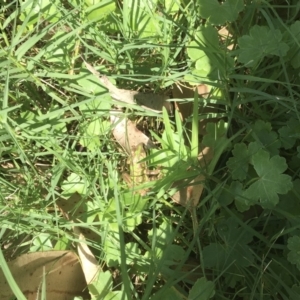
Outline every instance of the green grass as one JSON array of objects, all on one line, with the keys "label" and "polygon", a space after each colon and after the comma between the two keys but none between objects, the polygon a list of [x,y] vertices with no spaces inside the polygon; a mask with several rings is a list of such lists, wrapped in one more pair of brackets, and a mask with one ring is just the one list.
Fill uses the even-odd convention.
[{"label": "green grass", "polygon": [[[0,220],[2,249],[0,264],[10,284],[14,284],[5,263],[23,253],[51,250],[71,250],[78,240],[72,232],[72,225],[91,230],[97,238],[88,238],[88,245],[105,270],[118,275],[110,292],[102,299],[111,299],[112,295],[125,299],[298,299],[300,292],[299,220],[300,214],[300,124],[299,107],[300,29],[298,1],[202,1],[145,1],[93,1],[75,0],[27,1],[5,1],[0,9],[0,89],[2,96],[2,107],[0,115]],[[149,112],[135,104],[123,104],[123,116],[137,123],[159,146],[148,152],[148,162],[151,168],[160,168],[162,178],[149,183],[150,192],[144,198],[128,189],[121,175],[127,168],[127,155],[113,138],[109,115],[118,103],[85,67],[81,56],[101,74],[107,75],[119,88],[170,94],[177,84],[208,84],[210,89],[207,99],[197,95],[180,100],[193,105],[192,114],[182,121],[179,113],[173,114]],[[192,217],[188,208],[175,204],[170,197],[174,190],[173,183],[179,180],[191,181],[201,173],[205,175],[204,191]],[[78,193],[78,204],[68,207],[70,220],[66,220],[56,204]],[[197,161],[200,146],[210,147],[215,153],[205,169]],[[205,136],[199,135],[198,120],[208,120]],[[224,27],[230,34],[221,38],[217,31]],[[21,299],[20,293],[14,288],[15,295]]]}]

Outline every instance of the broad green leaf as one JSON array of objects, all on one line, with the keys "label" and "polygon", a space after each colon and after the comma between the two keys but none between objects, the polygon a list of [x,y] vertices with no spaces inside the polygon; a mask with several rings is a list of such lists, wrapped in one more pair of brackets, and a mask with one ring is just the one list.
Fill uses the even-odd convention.
[{"label": "broad green leaf", "polygon": [[280,210],[286,213],[289,213],[290,215],[300,217],[300,179],[296,179],[293,183],[293,189],[291,189],[288,193],[284,195],[280,195],[280,200],[276,208],[280,211]]},{"label": "broad green leaf", "polygon": [[199,27],[195,35],[195,39],[191,41],[187,49],[188,56],[189,56],[194,64],[196,69],[192,71],[193,77],[189,78],[189,74],[185,76],[185,79],[190,82],[195,81],[193,78],[194,76],[198,83],[202,81],[208,77],[211,80],[216,80],[220,78],[220,74],[226,76],[233,68],[234,63],[232,58],[228,55],[227,51],[225,51],[220,47],[219,42],[219,38],[217,30],[213,26],[208,25]]},{"label": "broad green leaf", "polygon": [[30,0],[26,0],[24,1],[20,1],[21,5],[21,10],[22,12],[20,16],[20,20],[23,21],[29,16],[29,21],[26,25],[29,30],[32,30],[35,24],[42,19],[47,21],[48,22],[53,23],[59,20],[61,16],[61,14],[57,7],[60,2],[57,0],[52,1],[48,0],[36,0],[34,1]]},{"label": "broad green leaf", "polygon": [[233,151],[232,149],[233,157],[229,158],[226,164],[230,171],[233,180],[237,179],[241,181],[245,179],[246,179],[251,156],[249,154],[247,147],[244,143],[240,143],[235,145]]},{"label": "broad green leaf", "polygon": [[270,123],[262,121],[263,120],[257,120],[254,125],[251,126],[252,129],[251,133],[251,137],[253,138],[249,139],[258,143],[264,148],[269,151],[271,155],[275,155],[279,153],[279,149],[281,145],[280,141],[276,132],[272,131],[272,127]]},{"label": "broad green leaf", "polygon": [[187,52],[190,58],[194,61],[196,61],[203,58],[207,55],[206,50],[210,52],[219,50],[219,39],[217,30],[214,27],[210,26],[201,26],[196,31],[194,40],[190,42],[189,46],[188,44]]},{"label": "broad green leaf", "polygon": [[101,147],[101,143],[100,138],[102,136],[110,133],[110,131],[111,125],[109,121],[101,119],[102,118],[96,118],[98,119],[91,120],[88,124],[84,124],[80,126],[81,128],[82,136],[80,139],[80,144],[85,147],[86,147],[91,151],[96,151]]},{"label": "broad green leaf", "polygon": [[164,0],[165,8],[165,9],[168,14],[172,14],[177,13],[179,9],[179,4],[177,3],[180,3],[180,0]]},{"label": "broad green leaf", "polygon": [[[102,94],[108,94],[107,89],[102,85],[97,77],[91,74],[87,74],[86,72],[80,72],[79,77],[79,78],[77,81],[78,85],[82,87],[84,91],[88,93],[93,95]],[[103,70],[103,69],[104,68],[100,69]]]},{"label": "broad green leaf", "polygon": [[[148,239],[149,237],[150,242],[155,243],[155,247],[153,248],[155,252],[155,257],[154,255],[155,260],[159,260],[163,259],[165,264],[170,265],[174,264],[179,261],[184,257],[184,252],[183,248],[177,245],[172,244],[174,234],[172,226],[168,221],[164,220],[164,221],[157,230],[150,230],[148,234]],[[149,253],[146,255],[150,255]]]},{"label": "broad green leaf", "polygon": [[300,55],[299,51],[300,35],[300,21],[296,21],[295,23],[290,26],[290,29],[292,37],[288,36],[287,39],[290,43],[290,49],[288,53],[288,57],[292,66],[292,67],[296,69],[300,67]]},{"label": "broad green leaf", "polygon": [[300,123],[298,120],[294,119],[290,119],[287,121],[287,125],[279,129],[278,131],[280,135],[280,139],[282,143],[282,146],[286,149],[291,149],[294,145],[297,139],[298,141],[300,137]]},{"label": "broad green leaf", "polygon": [[[113,224],[109,224],[107,229],[107,233],[104,237],[103,242],[103,253],[105,253],[105,261],[109,267],[115,267],[121,265],[121,252],[120,247],[121,247],[117,225]],[[132,265],[133,263],[142,259],[141,255],[141,251],[138,244],[132,242],[125,245],[126,261],[126,265]]]},{"label": "broad green leaf", "polygon": [[243,267],[249,267],[254,260],[254,258],[250,249],[246,244],[224,244],[212,243],[204,248],[203,251],[204,264],[206,268],[216,268],[219,270],[223,270],[226,268],[232,267],[233,269],[238,266]]},{"label": "broad green leaf", "polygon": [[256,181],[247,189],[243,195],[245,197],[253,204],[260,203],[262,207],[267,208],[273,208],[278,203],[279,199],[278,194],[286,194],[292,188],[292,184],[291,177],[282,173],[287,169],[286,159],[277,155],[270,158],[269,153],[263,150],[259,150],[257,153],[252,156],[252,163],[254,168],[257,173],[258,177]]},{"label": "broad green leaf", "polygon": [[173,287],[169,288],[163,288],[165,287],[161,288],[159,292],[155,293],[152,297],[151,295],[151,300],[162,300],[160,299],[167,300],[182,300],[182,294],[176,290],[177,289]]},{"label": "broad green leaf", "polygon": [[31,242],[30,251],[31,252],[45,251],[49,251],[53,250],[53,246],[51,240],[51,235],[47,233],[39,233],[39,234],[35,236]]},{"label": "broad green leaf", "polygon": [[242,184],[240,182],[236,181],[232,181],[229,187],[224,188],[220,191],[222,191],[219,197],[218,196],[218,201],[221,205],[226,206],[231,204],[235,198],[241,195],[242,188]]},{"label": "broad green leaf", "polygon": [[207,69],[203,69],[197,70],[199,69],[193,69],[192,67],[190,74],[186,74],[183,79],[191,85],[198,85],[202,82],[206,80],[209,73]]},{"label": "broad green leaf", "polygon": [[89,183],[83,179],[83,178],[78,175],[74,173],[71,173],[66,180],[64,180],[61,187],[63,190],[63,194],[66,195],[72,195],[77,192],[77,193],[81,194],[85,194],[87,193],[87,189],[89,185]]},{"label": "broad green leaf", "polygon": [[210,61],[208,57],[204,51],[199,49],[198,43],[194,41],[192,42],[191,42],[187,50],[187,52],[189,56],[192,60],[196,62],[195,66],[196,66],[197,71],[201,71],[202,72],[201,75],[205,78],[210,72],[212,68],[211,65]]},{"label": "broad green leaf", "polygon": [[238,57],[238,61],[245,64],[249,67],[253,67],[257,65],[266,55],[286,56],[289,47],[286,43],[282,42],[282,33],[278,30],[273,30],[265,26],[261,26],[255,25],[250,30],[250,35],[245,35],[238,39],[238,44],[240,49]]},{"label": "broad green leaf", "polygon": [[217,231],[219,235],[226,245],[243,244],[249,244],[252,240],[252,236],[249,232],[245,232],[245,229],[242,227],[240,227],[234,218],[231,217],[218,223],[217,227]]},{"label": "broad green leaf", "polygon": [[188,300],[199,300],[197,299],[206,300],[210,299],[214,296],[215,292],[215,286],[213,282],[212,281],[208,281],[206,278],[202,277],[196,281],[189,293]]},{"label": "broad green leaf", "polygon": [[86,6],[85,10],[87,15],[87,19],[91,21],[98,21],[106,17],[111,13],[115,11],[116,7],[116,5],[115,1],[92,0],[85,0]]},{"label": "broad green leaf", "polygon": [[142,223],[142,215],[137,213],[125,212],[123,216],[123,228],[124,232],[132,232],[136,227]]},{"label": "broad green leaf", "polygon": [[108,271],[103,272],[99,271],[97,275],[97,278],[94,279],[92,283],[88,285],[89,290],[92,297],[93,299],[94,297],[97,299],[102,298],[100,299],[105,299],[106,295],[110,292],[113,287],[113,282],[111,273]]},{"label": "broad green leaf", "polygon": [[[252,237],[248,232],[244,232],[244,228],[236,228],[234,233],[231,237],[231,233],[227,233],[223,238],[225,243],[212,243],[204,248],[203,251],[204,264],[206,268],[216,268],[220,270],[224,270],[226,268],[247,267],[251,265],[254,260],[253,255],[247,243],[251,241]],[[228,240],[226,237],[226,235],[230,237]],[[221,226],[226,227],[224,224]],[[247,236],[244,238],[243,236]]]},{"label": "broad green leaf", "polygon": [[291,263],[296,265],[299,270],[300,270],[300,237],[298,236],[293,236],[288,239],[288,242],[287,247],[290,251],[287,256],[288,261]]},{"label": "broad green leaf", "polygon": [[244,4],[243,0],[226,0],[221,4],[216,0],[199,0],[199,4],[198,4],[200,8],[199,12],[201,17],[208,20],[211,24],[220,25],[225,23],[234,21],[237,19],[238,15],[244,8]]}]

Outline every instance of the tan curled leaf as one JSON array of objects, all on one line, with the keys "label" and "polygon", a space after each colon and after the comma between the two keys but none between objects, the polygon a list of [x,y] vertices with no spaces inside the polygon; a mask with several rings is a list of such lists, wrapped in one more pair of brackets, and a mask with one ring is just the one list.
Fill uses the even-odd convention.
[{"label": "tan curled leaf", "polygon": [[[172,94],[174,99],[185,99],[194,98],[194,91],[195,87],[188,86],[184,86],[173,84]],[[180,112],[182,120],[185,120],[191,116],[193,112],[193,101],[186,102],[182,102],[178,101],[180,102],[175,102],[176,109]],[[197,90],[200,97],[206,98],[209,96],[210,88],[207,84],[200,84],[197,86]],[[204,106],[199,106],[199,114],[206,115],[210,113],[217,113],[217,107],[213,107],[213,105],[208,106],[210,107]],[[206,124],[208,121],[211,122],[215,119],[199,119],[199,134],[203,136],[206,132]],[[188,133],[191,129],[192,122],[188,122],[186,128]]]},{"label": "tan curled leaf", "polygon": [[98,262],[93,254],[87,245],[85,237],[81,232],[80,228],[75,227],[74,230],[75,234],[78,235],[79,243],[78,241],[77,248],[79,257],[81,261],[82,269],[87,283],[90,284],[95,280],[97,279],[99,272],[102,272],[102,270],[98,263]]},{"label": "tan curled leaf", "polygon": [[97,260],[86,244],[86,241],[84,235],[82,235],[79,229],[75,228],[74,230],[77,235],[78,233],[79,242],[77,246],[78,254],[80,258],[83,271],[88,287],[92,300],[101,299],[128,299],[123,297],[121,291],[112,292],[113,284],[112,276],[109,271],[104,272],[99,264]]},{"label": "tan curled leaf", "polygon": [[114,126],[113,131],[113,135],[116,140],[127,152],[129,154],[135,149],[136,149],[139,144],[144,144],[148,148],[154,147],[154,145],[150,139],[146,135],[136,128],[136,125],[131,121],[127,119],[116,114],[111,114],[111,122]]},{"label": "tan curled leaf", "polygon": [[[16,259],[7,263],[10,270],[16,282],[28,300],[33,300],[38,299],[38,293],[42,282],[44,269],[46,276],[45,275],[47,291],[47,299],[64,300],[69,300],[74,299],[75,296],[81,296],[84,300],[89,296],[86,287],[86,282],[77,255],[70,251],[48,251],[46,252],[36,252],[22,255]],[[0,299],[3,300],[14,299],[13,294],[0,268]]]},{"label": "tan curled leaf", "polygon": [[[172,196],[172,200],[177,203],[181,205],[189,208],[197,206],[203,191],[205,178],[205,174],[199,174],[196,178],[191,181],[187,187],[183,187]],[[204,171],[213,157],[213,152],[211,148],[205,147],[199,154],[198,159],[199,165]],[[184,183],[183,181],[175,182],[174,186],[178,186]]]},{"label": "tan curled leaf", "polygon": [[171,103],[167,101],[168,97],[167,96],[151,93],[144,93],[130,90],[120,89],[113,85],[106,76],[101,76],[99,72],[95,70],[95,68],[88,63],[82,58],[86,67],[93,75],[97,77],[102,85],[108,89],[110,94],[113,99],[119,101],[124,102],[130,104],[137,104],[146,109],[156,112],[161,112],[164,106],[170,113],[172,111],[172,107]]}]

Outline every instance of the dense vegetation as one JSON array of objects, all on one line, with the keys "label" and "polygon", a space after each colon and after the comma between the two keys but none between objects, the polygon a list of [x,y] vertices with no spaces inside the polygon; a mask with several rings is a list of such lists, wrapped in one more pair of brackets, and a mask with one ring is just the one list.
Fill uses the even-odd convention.
[{"label": "dense vegetation", "polygon": [[[300,299],[300,112],[300,88],[299,81],[300,59],[300,1],[266,0],[120,0],[18,0],[2,2],[0,9],[0,79],[2,106],[0,117],[1,168],[0,185],[0,234],[3,256],[7,262],[24,253],[51,250],[74,250],[78,240],[71,227],[79,225],[87,239],[87,244],[103,268],[110,288],[95,284],[93,292],[100,299],[254,299]],[[147,136],[155,147],[145,150],[145,157],[130,153],[118,144],[113,134],[115,124],[110,117],[118,108],[122,118],[126,118]],[[164,95],[176,103],[174,111],[148,109],[138,103],[119,102],[98,78],[105,74],[117,88]],[[130,155],[141,159],[155,174],[150,182],[149,176],[140,181],[139,194],[123,179],[122,174],[133,172],[127,159]],[[192,183],[193,194],[200,186],[199,198],[192,204],[179,196]],[[211,152],[203,164],[198,154],[205,148]],[[193,93],[203,87],[207,93]]]}]

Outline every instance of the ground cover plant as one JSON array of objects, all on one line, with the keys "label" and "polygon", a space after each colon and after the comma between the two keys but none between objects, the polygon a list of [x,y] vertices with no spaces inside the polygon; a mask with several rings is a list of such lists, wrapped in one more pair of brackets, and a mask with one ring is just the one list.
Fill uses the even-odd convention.
[{"label": "ground cover plant", "polygon": [[[70,299],[144,299],[299,299],[300,295],[300,182],[299,178],[300,158],[299,74],[300,64],[300,6],[298,1],[242,0],[137,0],[114,1],[110,0],[21,0],[3,2],[0,9],[0,81],[2,101],[0,135],[0,186],[0,236],[1,240],[0,263],[4,279],[0,278],[1,298],[14,296],[3,291],[10,284],[16,299],[27,299],[19,288],[8,264],[22,254],[44,253],[43,263],[56,251],[72,251],[79,255],[84,274],[93,274],[85,295],[74,294]],[[42,300],[49,290],[46,273],[35,291]]]}]

